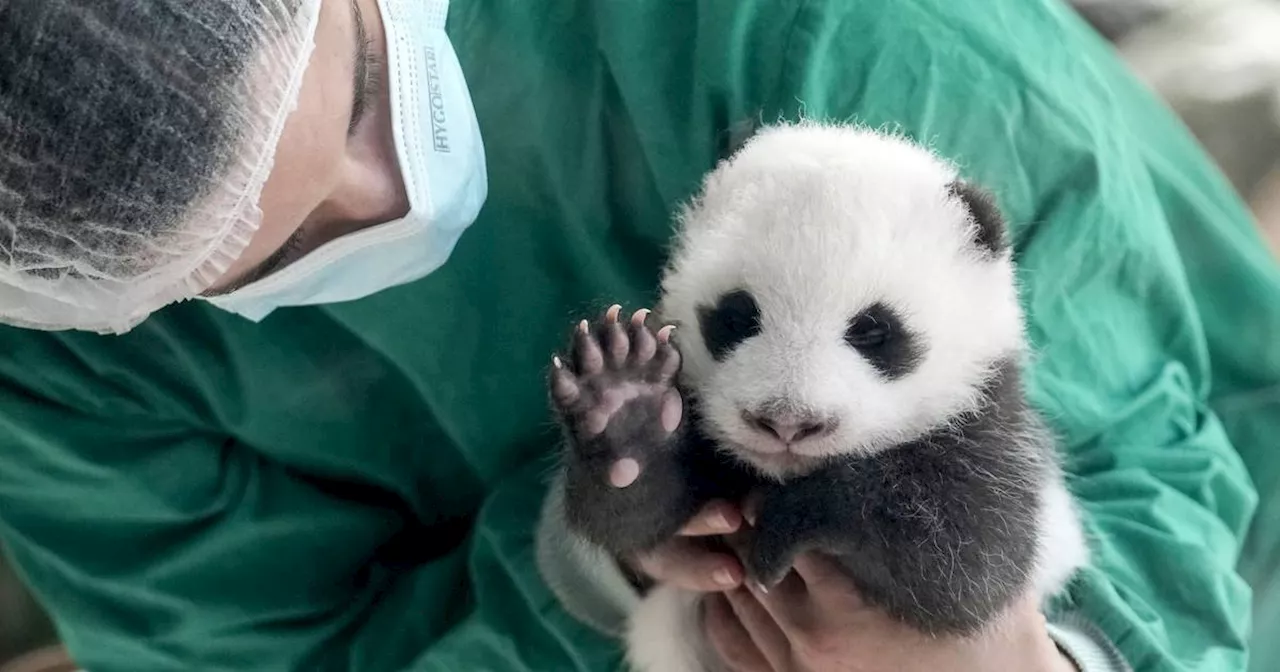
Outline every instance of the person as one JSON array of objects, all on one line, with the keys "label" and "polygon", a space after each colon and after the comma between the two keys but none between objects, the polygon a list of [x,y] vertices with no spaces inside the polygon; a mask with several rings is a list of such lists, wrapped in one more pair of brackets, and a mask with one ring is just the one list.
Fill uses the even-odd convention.
[{"label": "person", "polygon": [[[1280,330],[1280,278],[1237,198],[1174,118],[1127,75],[1103,42],[1063,6],[1018,0],[776,3],[571,0],[1,0],[0,17],[0,322],[0,537],[79,664],[90,670],[596,670],[618,662],[617,626],[636,596],[620,565],[564,543],[546,483],[556,448],[541,377],[578,313],[604,301],[640,306],[652,299],[674,209],[695,190],[743,121],[809,117],[894,126],[931,144],[995,190],[1013,221],[1036,356],[1030,391],[1057,431],[1094,540],[1095,559],[1060,601],[1013,615],[1017,636],[995,643],[1019,669],[1241,670],[1248,656],[1250,589],[1236,569],[1247,530],[1254,553],[1274,553],[1275,528],[1251,527],[1259,493],[1280,492],[1280,465],[1267,440],[1279,430],[1280,364],[1267,340]],[[634,565],[653,579],[713,588],[707,627],[741,670],[935,665],[974,652],[920,645],[857,606],[856,589],[807,565],[830,591],[794,602],[811,627],[773,616],[757,597],[707,584],[726,558],[684,556],[679,541]]]}]

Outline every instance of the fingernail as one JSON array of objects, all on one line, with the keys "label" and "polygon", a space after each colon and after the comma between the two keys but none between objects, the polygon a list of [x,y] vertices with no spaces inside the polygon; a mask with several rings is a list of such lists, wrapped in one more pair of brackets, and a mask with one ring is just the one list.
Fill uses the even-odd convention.
[{"label": "fingernail", "polygon": [[553,358],[553,363],[554,367],[558,369],[562,368],[562,362],[558,356]]},{"label": "fingernail", "polygon": [[735,582],[731,573],[726,569],[718,569],[713,573],[712,578],[718,585],[727,586],[732,586]]},{"label": "fingernail", "polygon": [[711,517],[710,522],[712,526],[718,529],[729,530],[731,526],[726,516],[722,513],[717,513]]},{"label": "fingernail", "polygon": [[754,585],[759,592],[763,594],[768,594],[768,590],[763,583],[756,582]]}]

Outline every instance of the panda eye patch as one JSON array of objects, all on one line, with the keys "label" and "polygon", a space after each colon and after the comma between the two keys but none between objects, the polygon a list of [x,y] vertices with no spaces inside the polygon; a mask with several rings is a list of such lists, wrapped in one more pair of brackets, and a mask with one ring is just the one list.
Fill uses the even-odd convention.
[{"label": "panda eye patch", "polygon": [[887,343],[891,337],[890,325],[880,321],[869,313],[864,313],[853,319],[845,334],[845,341],[852,347],[859,350],[881,347]]},{"label": "panda eye patch", "polygon": [[902,320],[894,310],[884,303],[877,303],[865,309],[849,320],[844,337],[845,342],[855,350],[884,376],[891,379],[899,378],[913,371],[923,353],[918,338],[907,330]]},{"label": "panda eye patch", "polygon": [[761,319],[759,306],[751,293],[745,290],[735,290],[721,296],[714,307],[705,306],[698,309],[699,326],[708,350],[717,361],[723,360],[735,347],[747,339],[758,334],[761,329]]}]

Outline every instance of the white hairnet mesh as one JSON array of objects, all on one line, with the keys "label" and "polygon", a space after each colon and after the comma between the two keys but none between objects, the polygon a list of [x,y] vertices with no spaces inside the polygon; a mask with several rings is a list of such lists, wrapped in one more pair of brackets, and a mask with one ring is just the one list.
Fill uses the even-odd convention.
[{"label": "white hairnet mesh", "polygon": [[221,275],[243,250],[260,223],[258,203],[286,117],[293,110],[312,47],[320,0],[0,0],[0,251],[0,322],[37,329],[82,329],[103,332],[124,332],[164,305],[198,295]]}]

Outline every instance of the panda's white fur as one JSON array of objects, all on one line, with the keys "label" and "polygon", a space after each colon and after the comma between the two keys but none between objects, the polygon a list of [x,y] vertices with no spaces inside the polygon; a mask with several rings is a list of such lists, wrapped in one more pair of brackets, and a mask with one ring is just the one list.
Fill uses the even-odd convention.
[{"label": "panda's white fur", "polygon": [[[707,178],[702,196],[682,212],[679,240],[663,283],[660,313],[669,323],[696,326],[695,308],[736,287],[751,286],[765,321],[762,336],[743,344],[725,363],[713,362],[696,327],[680,329],[685,383],[699,390],[710,427],[730,444],[746,448],[742,456],[767,471],[782,472],[788,467],[771,458],[776,449],[743,423],[740,410],[779,397],[803,401],[811,410],[840,420],[835,433],[795,446],[797,455],[817,457],[850,450],[867,453],[916,437],[973,405],[993,362],[1023,347],[1022,322],[1010,259],[986,260],[971,242],[967,210],[946,189],[958,177],[954,167],[907,140],[857,128],[805,124],[769,127]],[[888,382],[841,340],[850,314],[878,299],[893,305],[926,342],[924,359],[910,376]]]},{"label": "panda's white fur", "polygon": [[[973,244],[975,224],[965,206],[947,192],[958,176],[955,166],[909,140],[859,127],[806,123],[765,128],[707,178],[703,192],[682,213],[675,249],[663,282],[659,313],[665,322],[677,324],[684,364],[681,381],[699,397],[708,433],[767,476],[786,479],[820,458],[844,452],[870,455],[935,429],[981,402],[979,390],[999,360],[1023,356],[1025,341],[1012,261],[1007,250],[994,259]],[[660,586],[648,594],[632,617],[627,643],[631,665],[642,672],[705,672],[716,668],[698,624],[697,595]],[[911,374],[887,381],[841,339],[849,316],[876,300],[891,304],[925,343],[923,356]],[[1057,591],[1089,557],[1076,507],[1060,477],[1042,493],[1034,588],[1044,597]],[[697,310],[725,292],[748,286],[759,304],[763,323],[761,334],[742,343],[724,361],[715,361],[701,341]],[[797,444],[785,453],[746,425],[741,410],[781,397],[839,422],[832,434]]]}]

